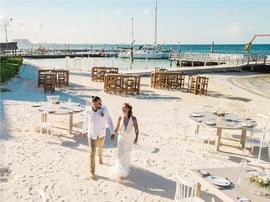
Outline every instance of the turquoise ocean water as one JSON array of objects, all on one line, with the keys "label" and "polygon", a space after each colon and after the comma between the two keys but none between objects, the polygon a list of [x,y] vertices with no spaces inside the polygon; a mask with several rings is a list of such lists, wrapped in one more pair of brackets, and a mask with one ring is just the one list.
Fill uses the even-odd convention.
[{"label": "turquoise ocean water", "polygon": [[[40,45],[41,45],[47,49],[59,50],[76,49],[81,50],[85,49],[89,50],[94,49],[115,50],[123,48],[129,48],[131,44],[56,44],[43,43],[39,44],[34,44],[30,47],[18,47],[21,48],[36,49]],[[177,53],[180,49],[181,51],[182,52],[196,52],[205,53],[210,52],[211,48],[211,44],[163,44],[162,43],[161,48],[165,50],[173,50]],[[240,54],[246,54],[248,53],[244,50],[245,44],[214,44],[214,52],[217,53]],[[253,55],[254,54],[261,54],[270,55],[270,44],[253,44],[250,49]],[[138,44],[133,46],[135,47],[133,48],[137,48],[140,46],[145,44]]]}]

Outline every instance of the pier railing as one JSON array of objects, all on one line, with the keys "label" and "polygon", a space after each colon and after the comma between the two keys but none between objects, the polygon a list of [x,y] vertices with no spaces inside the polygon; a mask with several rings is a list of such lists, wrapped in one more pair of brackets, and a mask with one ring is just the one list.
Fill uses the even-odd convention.
[{"label": "pier railing", "polygon": [[270,55],[260,55],[252,56],[252,57],[248,55],[246,55],[245,60],[245,61],[247,65],[254,64],[270,65]]},{"label": "pier railing", "polygon": [[192,63],[193,65],[193,62],[200,62],[204,64],[204,66],[206,66],[210,63],[214,63],[218,65],[225,64],[236,65],[236,66],[248,64],[252,63],[253,64],[270,64],[270,56],[263,55],[259,55],[253,56],[242,54],[228,54],[208,53],[174,53],[170,55],[170,61],[175,60],[180,62],[180,65],[182,61],[188,61]]}]

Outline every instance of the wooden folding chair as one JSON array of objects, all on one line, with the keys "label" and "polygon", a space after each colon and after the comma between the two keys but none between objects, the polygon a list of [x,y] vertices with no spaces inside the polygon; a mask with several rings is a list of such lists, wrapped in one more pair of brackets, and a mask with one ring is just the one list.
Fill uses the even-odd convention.
[{"label": "wooden folding chair", "polygon": [[56,74],[54,73],[46,73],[45,76],[44,90],[45,94],[49,89],[51,92],[51,93],[55,92],[56,82]]},{"label": "wooden folding chair", "polygon": [[208,84],[209,78],[205,77],[198,77],[197,84],[196,94],[205,95],[207,94]]}]

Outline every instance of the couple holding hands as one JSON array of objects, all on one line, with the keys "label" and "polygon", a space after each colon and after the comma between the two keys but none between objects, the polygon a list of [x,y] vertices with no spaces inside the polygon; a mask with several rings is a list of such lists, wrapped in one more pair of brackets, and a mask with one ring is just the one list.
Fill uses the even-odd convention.
[{"label": "couple holding hands", "polygon": [[115,141],[115,135],[119,133],[118,140],[118,158],[112,176],[115,179],[121,179],[129,175],[130,168],[130,158],[132,146],[137,143],[139,131],[136,117],[132,113],[132,107],[129,103],[124,103],[122,107],[122,112],[123,114],[119,116],[117,120],[116,126],[114,129],[114,125],[110,115],[106,107],[102,105],[101,98],[97,96],[93,96],[92,99],[91,108],[87,110],[85,114],[82,132],[83,137],[86,138],[87,137],[89,142],[90,158],[90,179],[95,179],[95,162],[96,148],[98,148],[99,163],[103,165],[103,158],[102,160],[103,150],[103,146],[105,141],[106,131],[106,125],[108,125],[111,135],[111,141]]}]

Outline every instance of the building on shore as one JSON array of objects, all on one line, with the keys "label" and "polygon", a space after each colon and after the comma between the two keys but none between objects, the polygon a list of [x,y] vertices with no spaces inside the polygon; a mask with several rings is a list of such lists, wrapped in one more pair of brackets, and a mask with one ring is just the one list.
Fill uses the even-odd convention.
[{"label": "building on shore", "polygon": [[17,42],[9,42],[7,43],[0,43],[0,54],[8,54],[6,53],[11,54],[16,55],[17,48],[18,50]]}]

